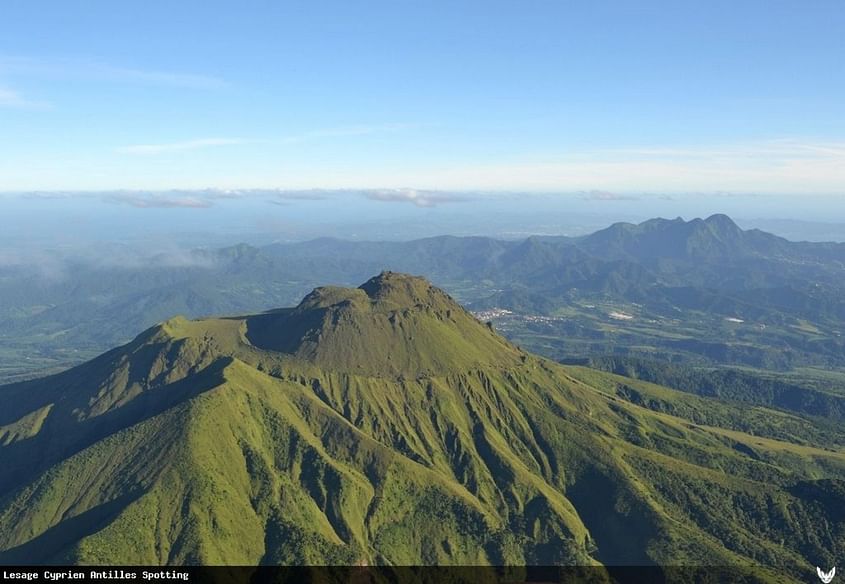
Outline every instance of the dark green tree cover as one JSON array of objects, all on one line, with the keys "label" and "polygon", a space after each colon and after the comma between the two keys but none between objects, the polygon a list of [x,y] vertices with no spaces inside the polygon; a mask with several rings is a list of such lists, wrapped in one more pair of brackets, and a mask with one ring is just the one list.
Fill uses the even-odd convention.
[{"label": "dark green tree cover", "polygon": [[797,381],[771,374],[726,368],[720,369],[703,369],[638,359],[614,357],[594,357],[596,358],[570,360],[570,363],[577,363],[601,370],[646,381],[702,396],[776,408],[837,421],[845,418],[845,387],[841,383],[831,382],[820,387],[810,387]]}]

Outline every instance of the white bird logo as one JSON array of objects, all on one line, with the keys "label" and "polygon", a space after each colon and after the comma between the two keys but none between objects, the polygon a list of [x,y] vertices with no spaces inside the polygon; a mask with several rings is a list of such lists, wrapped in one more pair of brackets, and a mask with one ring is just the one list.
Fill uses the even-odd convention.
[{"label": "white bird logo", "polygon": [[818,576],[824,584],[830,584],[835,575],[836,569],[834,566],[828,573],[823,572],[821,568],[817,567],[817,572]]}]

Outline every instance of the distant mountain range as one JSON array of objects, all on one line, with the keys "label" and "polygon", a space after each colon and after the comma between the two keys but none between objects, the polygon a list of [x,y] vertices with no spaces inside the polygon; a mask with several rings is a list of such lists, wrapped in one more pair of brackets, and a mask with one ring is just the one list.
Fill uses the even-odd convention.
[{"label": "distant mountain range", "polygon": [[[321,282],[347,286],[383,269],[424,274],[473,310],[507,309],[521,316],[542,315],[568,319],[543,330],[524,322],[503,323],[502,330],[526,346],[556,358],[609,354],[642,356],[699,363],[724,363],[783,369],[799,365],[845,366],[845,244],[794,242],[757,230],[742,230],[724,214],[690,221],[655,219],[637,225],[619,223],[585,237],[533,237],[520,241],[504,241],[480,237],[438,237],[407,242],[355,242],[327,239],[257,248],[243,245],[217,250],[196,250],[175,263],[164,257],[139,266],[70,262],[59,277],[47,278],[25,267],[0,269],[0,366],[29,357],[31,362],[0,370],[0,376],[18,374],[44,366],[77,362],[129,337],[135,331],[178,313],[194,316],[255,311],[291,303]],[[626,327],[606,315],[620,312],[634,317]]]},{"label": "distant mountain range", "polygon": [[[254,564],[451,564],[708,565],[755,569],[755,577],[804,581],[817,565],[832,566],[845,541],[845,434],[840,427],[782,411],[736,405],[582,367],[566,367],[523,351],[476,319],[447,294],[421,278],[385,272],[357,288],[323,287],[311,291],[297,306],[252,315],[198,320],[171,318],[96,359],[57,375],[0,388],[0,563]],[[502,253],[542,245],[533,241],[514,245]]]}]

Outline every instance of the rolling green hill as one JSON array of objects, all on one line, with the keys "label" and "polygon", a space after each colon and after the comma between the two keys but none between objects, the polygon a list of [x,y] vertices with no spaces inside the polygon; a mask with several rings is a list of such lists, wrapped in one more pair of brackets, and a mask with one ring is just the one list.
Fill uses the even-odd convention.
[{"label": "rolling green hill", "polygon": [[845,434],[835,426],[818,427],[806,418],[757,406],[735,407],[712,399],[581,367],[565,367],[521,351],[474,318],[450,297],[421,278],[386,272],[355,289],[318,288],[295,307],[250,316],[197,320],[172,318],[96,359],[56,376],[0,387],[0,563],[311,564],[635,564],[764,566],[759,573],[802,579],[816,565],[832,565],[845,546]]}]

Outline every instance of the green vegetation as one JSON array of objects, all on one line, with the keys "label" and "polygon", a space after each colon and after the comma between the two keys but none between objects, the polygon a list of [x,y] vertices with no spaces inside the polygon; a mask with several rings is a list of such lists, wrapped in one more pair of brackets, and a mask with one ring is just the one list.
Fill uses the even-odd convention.
[{"label": "green vegetation", "polygon": [[92,361],[53,377],[0,386],[0,562],[272,564],[637,564],[767,566],[771,574],[801,580],[817,564],[831,565],[845,543],[845,432],[795,414],[758,405],[739,408],[718,400],[582,367],[568,367],[525,353],[476,320],[446,294],[418,278],[385,272],[357,289],[319,288],[295,307],[252,316],[200,320],[172,319]]},{"label": "green vegetation", "polygon": [[110,347],[127,342],[133,334],[178,313],[194,318],[218,314],[244,314],[292,304],[318,284],[350,286],[385,268],[423,274],[472,310],[509,309],[513,316],[492,319],[501,332],[525,348],[555,359],[609,355],[668,361],[700,366],[729,365],[784,371],[802,367],[845,368],[845,244],[791,242],[756,230],[743,231],[724,215],[690,221],[655,219],[636,225],[621,223],[582,238],[532,237],[522,241],[502,241],[479,237],[440,237],[404,242],[354,242],[326,239],[258,248],[242,245],[211,251],[195,249],[173,266],[165,258],[127,267],[50,259],[65,268],[54,279],[38,275],[37,267],[0,267],[0,382],[17,381],[84,362]]},{"label": "green vegetation", "polygon": [[728,368],[697,368],[628,358],[606,357],[571,361],[583,364],[593,368],[647,381],[695,394],[730,401],[781,409],[838,422],[845,418],[845,386],[841,378],[829,372],[806,371],[801,374],[785,375],[759,371]]}]

